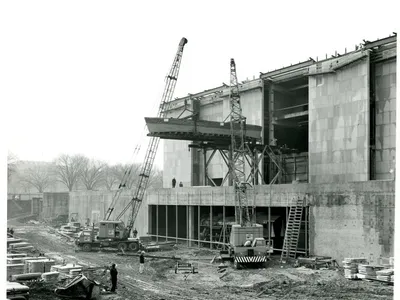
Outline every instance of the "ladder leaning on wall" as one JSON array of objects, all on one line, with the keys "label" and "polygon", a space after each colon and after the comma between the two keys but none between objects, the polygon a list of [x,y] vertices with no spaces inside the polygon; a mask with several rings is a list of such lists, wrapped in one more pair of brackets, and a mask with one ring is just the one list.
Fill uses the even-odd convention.
[{"label": "ladder leaning on wall", "polygon": [[296,202],[296,206],[291,206],[290,209],[284,240],[280,262],[285,263],[289,260],[293,260],[296,259],[297,248],[300,232],[302,216],[304,205],[304,199],[298,198]]}]

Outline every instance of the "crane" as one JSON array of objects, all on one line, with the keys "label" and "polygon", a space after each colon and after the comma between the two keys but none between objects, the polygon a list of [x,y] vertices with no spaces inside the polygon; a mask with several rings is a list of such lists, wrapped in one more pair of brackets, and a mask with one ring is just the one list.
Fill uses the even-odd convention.
[{"label": "crane", "polygon": [[[81,247],[86,251],[91,251],[92,246],[117,246],[120,250],[124,250],[128,248],[131,250],[137,250],[139,246],[137,239],[130,239],[130,234],[134,225],[137,215],[143,200],[146,189],[148,185],[152,168],[159,144],[159,137],[150,137],[150,139],[144,161],[139,174],[139,180],[132,198],[130,202],[123,209],[118,215],[115,220],[110,220],[113,211],[116,203],[126,183],[130,176],[131,168],[126,171],[119,187],[115,194],[108,210],[106,211],[104,221],[100,221],[99,233],[95,238],[87,232],[85,240],[85,231],[78,237],[76,244]],[[188,41],[184,36],[180,41],[177,52],[174,58],[172,66],[169,73],[166,78],[166,82],[158,112],[157,117],[161,118],[164,117],[164,112],[168,109],[169,103],[172,99],[179,73],[184,47]],[[132,209],[126,227],[120,219],[127,212],[130,207]]]},{"label": "crane", "polygon": [[245,144],[245,133],[246,119],[243,115],[240,100],[239,88],[236,71],[236,65],[233,57],[230,62],[230,118],[231,140],[231,158],[230,165],[231,173],[233,177],[235,194],[235,219],[236,223],[242,225],[251,223],[246,192],[245,161],[245,155],[246,151]]},{"label": "crane", "polygon": [[267,260],[267,255],[272,252],[272,246],[266,242],[263,236],[263,226],[252,222],[251,218],[254,214],[250,217],[249,206],[246,190],[249,183],[246,182],[245,171],[245,156],[247,151],[245,141],[246,133],[246,119],[242,113],[239,88],[237,77],[235,60],[231,58],[230,65],[230,118],[231,140],[231,152],[229,164],[230,173],[233,180],[235,199],[235,218],[236,224],[232,225],[228,247],[228,250],[222,250],[220,253],[222,259],[227,259],[233,261],[234,267],[238,269],[243,265],[249,266],[252,265],[265,265]]}]

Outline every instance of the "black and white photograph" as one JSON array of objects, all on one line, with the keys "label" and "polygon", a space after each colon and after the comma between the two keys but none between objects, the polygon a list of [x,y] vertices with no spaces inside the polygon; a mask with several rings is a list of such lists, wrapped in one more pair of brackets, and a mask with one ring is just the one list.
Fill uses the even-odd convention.
[{"label": "black and white photograph", "polygon": [[3,211],[3,278],[5,300],[89,299],[106,300],[222,300],[286,299],[307,300],[400,299],[395,278],[395,253],[400,247],[400,230],[395,230],[396,172],[397,115],[396,110],[398,94],[397,35],[400,23],[398,4],[395,0],[367,1],[208,1],[93,1],[3,1],[0,5],[0,81],[3,163],[2,195],[8,199]]}]

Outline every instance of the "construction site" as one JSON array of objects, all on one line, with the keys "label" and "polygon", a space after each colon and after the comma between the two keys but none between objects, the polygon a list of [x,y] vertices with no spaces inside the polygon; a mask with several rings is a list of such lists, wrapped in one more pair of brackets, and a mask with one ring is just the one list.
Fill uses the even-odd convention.
[{"label": "construction site", "polygon": [[[166,81],[157,116],[146,116],[148,146],[136,186],[130,190],[124,187],[130,175],[129,169],[116,191],[75,191],[67,193],[42,193],[28,199],[8,200],[8,225],[14,229],[8,238],[7,277],[7,298],[17,299],[14,284],[20,283],[22,291],[29,287],[30,299],[79,298],[88,299],[392,299],[394,276],[395,165],[396,139],[396,88],[397,34],[373,41],[365,41],[345,53],[328,55],[323,59],[311,59],[260,74],[259,78],[241,81],[240,65],[247,63],[232,59],[227,62],[227,84],[173,99],[185,47],[190,45],[185,37],[181,39]],[[149,178],[158,150],[163,152],[163,188],[147,189]],[[109,291],[109,265],[117,264],[119,280],[116,294]],[[143,250],[146,261],[144,273],[139,273],[139,255]],[[163,148],[158,146],[163,139]]]}]

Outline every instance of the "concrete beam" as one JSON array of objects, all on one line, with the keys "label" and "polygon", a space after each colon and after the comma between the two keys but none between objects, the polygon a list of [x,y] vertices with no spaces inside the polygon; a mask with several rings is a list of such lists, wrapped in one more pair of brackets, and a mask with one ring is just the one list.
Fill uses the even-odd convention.
[{"label": "concrete beam", "polygon": [[284,74],[290,72],[307,67],[315,63],[315,61],[313,60],[309,60],[307,61],[301,62],[297,64],[280,69],[273,71],[265,73],[260,73],[260,78],[262,79],[266,79],[269,77],[271,77]]}]

